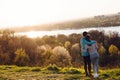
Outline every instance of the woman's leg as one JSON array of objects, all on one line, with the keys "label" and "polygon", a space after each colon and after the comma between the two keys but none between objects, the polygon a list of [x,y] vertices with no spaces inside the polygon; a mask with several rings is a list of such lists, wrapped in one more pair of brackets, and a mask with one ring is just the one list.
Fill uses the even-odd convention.
[{"label": "woman's leg", "polygon": [[93,70],[94,73],[95,71],[95,58],[91,57],[91,62]]},{"label": "woman's leg", "polygon": [[96,69],[95,67],[96,71],[94,72],[98,73],[99,66],[98,62],[98,58],[96,58],[95,65]]},{"label": "woman's leg", "polygon": [[96,57],[95,60],[95,66],[94,73],[94,77],[97,78],[98,76],[98,57]]}]

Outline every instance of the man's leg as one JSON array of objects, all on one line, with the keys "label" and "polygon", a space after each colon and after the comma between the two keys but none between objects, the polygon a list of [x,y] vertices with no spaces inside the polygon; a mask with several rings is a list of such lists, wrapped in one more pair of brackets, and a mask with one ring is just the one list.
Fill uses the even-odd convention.
[{"label": "man's leg", "polygon": [[92,76],[91,71],[91,63],[90,56],[87,57],[88,68],[89,72],[89,76]]},{"label": "man's leg", "polygon": [[88,76],[87,67],[87,57],[86,56],[82,58],[84,58],[84,68],[86,76]]}]

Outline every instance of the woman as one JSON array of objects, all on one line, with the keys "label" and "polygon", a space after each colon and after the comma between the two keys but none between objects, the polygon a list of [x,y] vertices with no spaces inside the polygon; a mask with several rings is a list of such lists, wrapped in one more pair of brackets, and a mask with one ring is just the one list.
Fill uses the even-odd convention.
[{"label": "woman", "polygon": [[[96,43],[95,43],[91,45],[85,45],[85,50],[89,52],[92,66],[93,67],[94,77],[95,78],[99,77],[98,76],[98,63],[99,55],[97,49],[98,51],[98,47]],[[93,40],[90,40],[90,36],[88,34],[86,37],[86,41],[87,40],[91,42]]]}]

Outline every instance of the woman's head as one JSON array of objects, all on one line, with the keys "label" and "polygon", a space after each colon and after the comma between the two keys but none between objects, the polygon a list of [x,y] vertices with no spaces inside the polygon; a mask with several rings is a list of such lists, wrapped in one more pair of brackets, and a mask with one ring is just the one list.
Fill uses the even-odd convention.
[{"label": "woman's head", "polygon": [[86,40],[90,41],[90,35],[88,34],[85,36]]}]

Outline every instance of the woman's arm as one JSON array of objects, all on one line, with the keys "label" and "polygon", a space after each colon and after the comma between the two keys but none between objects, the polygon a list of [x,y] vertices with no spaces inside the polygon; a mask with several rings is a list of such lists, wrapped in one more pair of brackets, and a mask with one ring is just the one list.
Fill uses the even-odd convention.
[{"label": "woman's arm", "polygon": [[86,43],[85,48],[85,52],[89,52],[89,47]]}]

